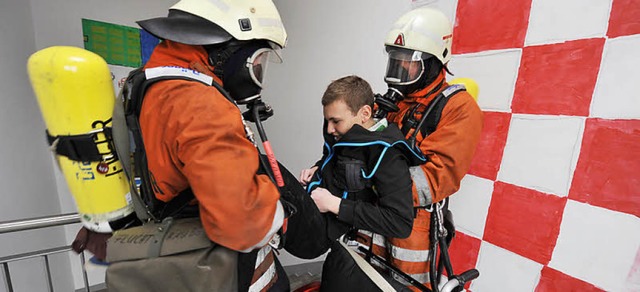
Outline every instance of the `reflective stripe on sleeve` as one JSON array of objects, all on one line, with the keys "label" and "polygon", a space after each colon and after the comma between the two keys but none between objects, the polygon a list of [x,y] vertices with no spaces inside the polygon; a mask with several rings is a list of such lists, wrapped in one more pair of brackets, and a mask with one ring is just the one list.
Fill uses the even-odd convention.
[{"label": "reflective stripe on sleeve", "polygon": [[416,188],[420,206],[427,206],[432,204],[433,202],[431,194],[430,186],[426,176],[420,166],[414,166],[409,168],[413,182]]}]

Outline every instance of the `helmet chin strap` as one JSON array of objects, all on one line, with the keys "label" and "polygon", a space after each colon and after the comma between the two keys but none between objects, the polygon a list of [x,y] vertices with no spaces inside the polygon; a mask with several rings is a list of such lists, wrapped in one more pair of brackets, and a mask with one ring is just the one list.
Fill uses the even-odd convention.
[{"label": "helmet chin strap", "polygon": [[223,44],[205,45],[204,47],[208,54],[208,60],[210,65],[214,67],[214,74],[223,80],[224,72],[224,67],[227,62],[234,54],[237,51],[242,47],[240,42],[235,41],[231,41]]}]

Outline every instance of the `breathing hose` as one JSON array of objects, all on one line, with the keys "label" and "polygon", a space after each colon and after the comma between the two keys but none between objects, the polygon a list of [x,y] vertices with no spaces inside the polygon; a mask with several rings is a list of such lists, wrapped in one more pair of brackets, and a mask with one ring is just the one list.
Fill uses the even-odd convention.
[{"label": "breathing hose", "polygon": [[[261,140],[264,149],[268,159],[269,164],[271,168],[271,173],[278,187],[284,187],[284,181],[280,170],[278,164],[277,160],[273,151],[269,140],[268,139],[260,118],[260,106],[264,106],[264,104],[258,105],[254,103],[251,108],[252,113],[255,120],[255,124]],[[268,168],[266,171],[269,172]]]}]

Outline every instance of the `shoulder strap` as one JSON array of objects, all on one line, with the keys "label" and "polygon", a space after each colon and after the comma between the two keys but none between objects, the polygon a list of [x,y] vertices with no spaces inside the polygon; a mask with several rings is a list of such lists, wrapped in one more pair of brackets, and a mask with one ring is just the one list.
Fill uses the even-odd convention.
[{"label": "shoulder strap", "polygon": [[459,84],[455,84],[448,87],[444,90],[428,105],[423,117],[424,122],[422,121],[418,124],[420,133],[422,133],[423,137],[426,137],[435,131],[440,121],[444,107],[448,103],[449,99],[457,93],[466,89],[463,85]]},{"label": "shoulder strap", "polygon": [[[422,133],[425,138],[436,129],[441,117],[444,108],[449,99],[459,91],[465,90],[464,86],[460,84],[455,84],[446,88],[439,94],[426,106],[424,111],[420,112],[421,104],[417,104],[413,109],[405,113],[403,119],[403,123],[401,131],[406,136],[412,129],[416,129],[411,136],[407,137],[407,141],[411,147],[418,149],[417,137],[418,133]],[[415,118],[416,114],[421,114],[421,117],[419,121]]]},{"label": "shoulder strap", "polygon": [[[152,217],[148,209],[142,199],[138,191],[135,181],[135,176],[132,171],[131,151],[130,133],[127,127],[123,103],[124,99],[124,92],[127,87],[123,87],[119,93],[115,103],[112,121],[113,142],[115,147],[116,152],[121,162],[129,182],[131,198],[133,203],[135,212],[138,218],[143,222],[149,221]],[[140,70],[138,68],[130,73],[129,79],[133,73]]]}]

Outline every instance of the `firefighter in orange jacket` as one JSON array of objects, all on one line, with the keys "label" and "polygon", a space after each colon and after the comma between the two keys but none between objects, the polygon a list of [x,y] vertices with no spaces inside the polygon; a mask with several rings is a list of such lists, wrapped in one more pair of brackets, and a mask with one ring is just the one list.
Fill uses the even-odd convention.
[{"label": "firefighter in orange jacket", "polygon": [[[397,19],[384,44],[389,57],[385,79],[390,91],[385,96],[386,100],[397,106],[396,111],[391,110],[387,117],[389,122],[397,123],[407,139],[415,136],[415,143],[427,158],[428,162],[410,169],[413,182],[413,198],[416,214],[411,235],[404,239],[376,237],[373,241],[373,252],[386,257],[392,264],[416,280],[426,285],[429,281],[428,271],[430,214],[426,207],[433,203],[441,201],[458,190],[463,177],[469,169],[476,146],[479,141],[482,125],[482,113],[474,99],[464,90],[452,95],[443,108],[440,120],[433,132],[428,135],[418,125],[430,102],[448,87],[445,77],[447,70],[446,66],[451,57],[452,26],[446,16],[439,11],[422,6],[407,13]],[[401,277],[394,275],[397,280],[406,283]],[[385,105],[385,100],[381,100],[381,104]]]},{"label": "firefighter in orange jacket", "polygon": [[[168,203],[186,189],[190,187],[198,202],[199,215],[207,235],[213,242],[241,252],[258,251],[249,291],[285,291],[289,289],[287,277],[268,243],[283,224],[284,214],[278,189],[267,175],[257,174],[259,166],[258,151],[246,135],[244,122],[240,109],[213,86],[187,80],[169,79],[153,83],[146,92],[139,120],[156,198]],[[271,0],[222,0],[218,1],[196,0],[182,0],[170,8],[168,16],[140,21],[140,26],[163,41],[154,50],[144,68],[175,67],[193,70],[210,77],[224,88],[239,105],[259,98],[267,60],[279,59],[278,50],[285,46],[287,35],[278,12]]]}]

